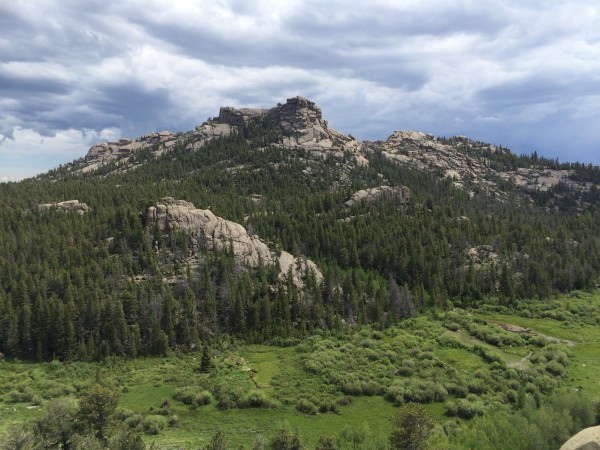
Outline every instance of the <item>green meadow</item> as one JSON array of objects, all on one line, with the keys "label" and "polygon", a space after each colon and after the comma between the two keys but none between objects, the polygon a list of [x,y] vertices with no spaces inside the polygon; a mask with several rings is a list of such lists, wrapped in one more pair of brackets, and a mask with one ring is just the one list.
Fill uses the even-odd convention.
[{"label": "green meadow", "polygon": [[[139,433],[146,444],[155,444],[156,448],[202,448],[219,428],[224,432],[233,448],[251,448],[254,443],[267,440],[285,424],[299,433],[308,447],[313,449],[321,435],[335,435],[341,448],[375,448],[386,443],[391,429],[390,419],[402,404],[413,402],[421,403],[437,422],[435,441],[443,445],[452,434],[471,427],[492,411],[515,409],[524,395],[540,400],[560,392],[574,393],[589,402],[600,399],[600,298],[598,294],[577,293],[548,303],[528,302],[511,311],[491,304],[479,311],[454,310],[440,311],[408,320],[386,330],[367,327],[336,333],[322,333],[299,341],[279,342],[280,346],[248,344],[225,339],[210,345],[211,368],[205,372],[200,371],[201,353],[173,354],[167,357],[131,359],[110,358],[97,363],[67,362],[31,363],[7,360],[0,362],[0,435],[15,423],[31,423],[44,415],[49,402],[65,397],[78,398],[96,383],[104,384],[119,393],[118,409],[113,418],[112,427],[124,426]],[[518,326],[527,331],[515,332],[504,329],[503,324]]]}]

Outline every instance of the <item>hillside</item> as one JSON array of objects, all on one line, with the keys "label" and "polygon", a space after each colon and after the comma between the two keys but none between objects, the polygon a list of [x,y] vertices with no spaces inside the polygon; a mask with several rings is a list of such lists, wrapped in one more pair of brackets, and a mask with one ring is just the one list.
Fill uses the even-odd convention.
[{"label": "hillside", "polygon": [[508,305],[521,298],[547,298],[556,293],[596,288],[600,269],[597,168],[546,160],[535,155],[517,157],[508,150],[459,137],[442,140],[420,132],[395,131],[386,141],[362,142],[329,128],[318,105],[298,96],[268,110],[221,108],[220,115],[185,133],[160,132],[131,140],[97,144],[82,158],[34,179],[0,185],[0,224],[3,230],[0,246],[0,352],[28,359],[95,359],[110,355],[157,355],[171,348],[195,348],[201,341],[226,333],[261,342],[276,337],[301,337],[314,330],[369,323],[390,324],[430,307],[471,306],[486,302]]},{"label": "hillside", "polygon": [[[554,161],[459,137],[443,138],[416,131],[395,131],[384,141],[364,142],[329,128],[318,105],[298,96],[270,109],[221,108],[219,115],[188,132],[162,132],[93,146],[84,157],[35,178],[0,186],[0,376],[3,380],[0,402],[9,416],[0,416],[0,429],[10,436],[50,436],[57,428],[51,417],[64,417],[63,439],[82,439],[81,416],[81,406],[97,391],[112,398],[113,414],[126,428],[108,428],[111,438],[105,441],[101,423],[94,436],[111,448],[143,448],[139,432],[167,446],[197,446],[219,437],[219,423],[236,445],[252,444],[251,433],[277,433],[278,420],[290,419],[312,446],[333,426],[341,448],[380,448],[388,443],[389,417],[404,403],[422,403],[438,423],[432,438],[441,448],[498,448],[498,442],[511,438],[515,448],[553,448],[593,419],[591,399],[598,399],[597,354],[598,297],[592,294],[600,281],[600,169],[588,165]],[[11,421],[34,424],[10,428]],[[362,421],[373,416],[372,431]],[[490,438],[478,447],[482,433]],[[279,432],[291,439],[290,429]]]}]

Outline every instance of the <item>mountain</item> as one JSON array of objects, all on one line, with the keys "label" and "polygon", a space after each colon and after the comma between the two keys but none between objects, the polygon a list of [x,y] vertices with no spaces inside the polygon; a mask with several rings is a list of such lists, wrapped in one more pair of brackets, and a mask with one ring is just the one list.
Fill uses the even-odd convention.
[{"label": "mountain", "polygon": [[[322,119],[321,109],[313,102],[301,97],[295,97],[270,109],[262,109],[222,107],[218,117],[207,121],[192,131],[175,133],[162,131],[137,138],[101,143],[92,147],[83,160],[76,162],[73,167],[74,172],[89,173],[103,168],[102,174],[128,171],[136,168],[139,163],[135,156],[142,150],[149,151],[155,158],[179,145],[184,145],[187,151],[196,151],[212,140],[247,131],[250,127],[261,128],[273,134],[270,144],[286,148],[302,148],[308,151],[308,160],[331,158],[343,160],[348,167],[367,165],[372,154],[378,151],[391,163],[428,171],[452,180],[455,186],[464,188],[469,192],[480,190],[504,199],[506,190],[517,189],[534,199],[540,197],[550,206],[574,207],[578,212],[598,204],[600,176],[598,169],[581,164],[564,163],[537,157],[518,157],[509,150],[459,136],[448,139],[436,139],[433,135],[414,131],[396,131],[384,141],[361,142],[328,127],[327,121]],[[563,201],[566,195],[570,201]]]},{"label": "mountain", "polygon": [[137,138],[97,144],[80,159],[32,179],[0,186],[0,353],[30,359],[99,359],[112,354],[130,356],[163,354],[168,348],[189,349],[225,333],[258,342],[299,338],[318,329],[340,329],[366,323],[390,324],[428,308],[490,304],[502,309],[524,299],[546,299],[559,292],[596,288],[600,273],[599,168],[577,163],[561,163],[534,155],[514,155],[510,150],[461,137],[443,138],[416,131],[395,131],[384,141],[361,141],[330,128],[317,104],[297,96],[269,109],[221,108],[218,116],[185,133],[162,131]]}]

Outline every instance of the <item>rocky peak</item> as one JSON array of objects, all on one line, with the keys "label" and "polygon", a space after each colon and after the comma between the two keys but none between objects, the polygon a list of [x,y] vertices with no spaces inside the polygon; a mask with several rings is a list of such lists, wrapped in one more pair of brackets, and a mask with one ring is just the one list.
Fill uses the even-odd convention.
[{"label": "rocky peak", "polygon": [[487,168],[478,161],[462,153],[452,146],[442,143],[429,134],[416,131],[395,131],[383,145],[383,155],[392,162],[411,164],[417,168],[427,170],[438,170],[446,177],[453,179],[455,185],[462,187],[467,180],[476,184],[484,184]]},{"label": "rocky peak", "polygon": [[189,150],[194,151],[200,149],[207,141],[230,135],[233,131],[241,129],[254,122],[271,126],[280,136],[280,142],[276,144],[286,148],[300,146],[312,151],[314,155],[324,157],[329,155],[340,158],[344,157],[346,152],[353,154],[357,163],[363,165],[369,162],[363,155],[363,146],[353,138],[329,128],[327,122],[322,119],[321,109],[313,102],[300,96],[287,99],[286,104],[279,104],[271,109],[251,108],[237,108],[229,106],[221,107],[218,117],[207,121],[190,131],[174,133],[163,131],[142,136],[134,140],[125,138],[117,141],[99,143],[91,147],[78,171],[83,172],[90,172],[111,161],[119,161],[119,166],[115,171],[127,171],[136,166],[129,159],[137,152],[145,148],[155,148],[154,153],[158,156],[181,142],[186,142]]},{"label": "rocky peak", "polygon": [[352,138],[328,127],[327,121],[323,120],[321,108],[311,101],[300,96],[287,99],[286,104],[280,104],[270,109],[265,109],[222,107],[216,122],[236,127],[246,126],[253,121],[267,121],[270,126],[280,134],[280,142],[283,147],[291,147],[300,146],[318,153],[342,157],[347,150],[354,155],[359,164],[368,164],[367,160],[362,156],[362,145]]},{"label": "rocky peak", "polygon": [[247,126],[250,122],[261,119],[267,115],[269,111],[268,109],[250,108],[242,108],[238,109],[233,107],[221,107],[217,121],[231,126],[240,127]]}]

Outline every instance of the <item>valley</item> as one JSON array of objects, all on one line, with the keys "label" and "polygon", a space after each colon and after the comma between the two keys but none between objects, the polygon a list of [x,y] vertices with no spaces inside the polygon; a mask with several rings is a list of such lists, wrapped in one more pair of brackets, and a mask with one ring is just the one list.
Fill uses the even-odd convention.
[{"label": "valley", "polygon": [[[460,435],[462,428],[477,427],[478,415],[497,409],[512,409],[519,394],[519,384],[529,379],[528,390],[542,398],[562,392],[575,393],[589,402],[600,399],[600,366],[595,356],[600,350],[600,330],[587,322],[600,319],[600,295],[580,293],[555,300],[553,308],[525,317],[516,313],[448,310],[418,317],[380,331],[368,326],[337,333],[319,333],[301,342],[287,342],[285,347],[223,340],[211,347],[212,367],[208,373],[198,372],[201,357],[197,352],[131,360],[113,357],[99,363],[63,363],[56,361],[38,364],[3,361],[0,365],[0,377],[3,387],[0,420],[0,431],[6,431],[11,424],[42,418],[47,402],[76,397],[99,380],[119,393],[120,398],[115,421],[139,431],[147,444],[155,443],[156,448],[197,448],[208,443],[217,429],[221,428],[235,449],[242,444],[248,448],[262,437],[266,441],[285,423],[299,432],[308,448],[314,447],[321,434],[333,434],[342,448],[376,448],[386,442],[391,429],[389,419],[404,401],[421,401],[438,424],[432,440],[445,448],[462,448],[451,437]],[[209,404],[186,404],[178,394],[186,390],[192,396],[208,391]],[[496,322],[517,325],[531,330],[527,337],[503,330]],[[475,411],[455,409],[461,398],[470,403]],[[567,321],[541,317],[560,313],[572,315]],[[546,336],[573,340],[574,346],[547,340]],[[584,306],[596,311],[595,316],[581,316],[578,308]],[[512,363],[528,355],[527,362],[516,369],[511,369]],[[352,439],[362,439],[366,446],[353,447]],[[453,431],[448,435],[443,431],[453,423]]]},{"label": "valley", "polygon": [[141,137],[96,144],[83,157],[31,179],[0,185],[0,433],[8,448],[137,449],[297,448],[300,438],[305,448],[382,449],[400,432],[403,418],[431,425],[428,446],[437,449],[557,448],[578,430],[598,422],[600,331],[600,168],[514,153],[508,149],[458,136],[446,138],[415,131],[395,131],[385,140],[362,142],[330,128],[317,104],[297,96],[270,109],[221,107],[220,113],[187,132],[155,132]]}]

